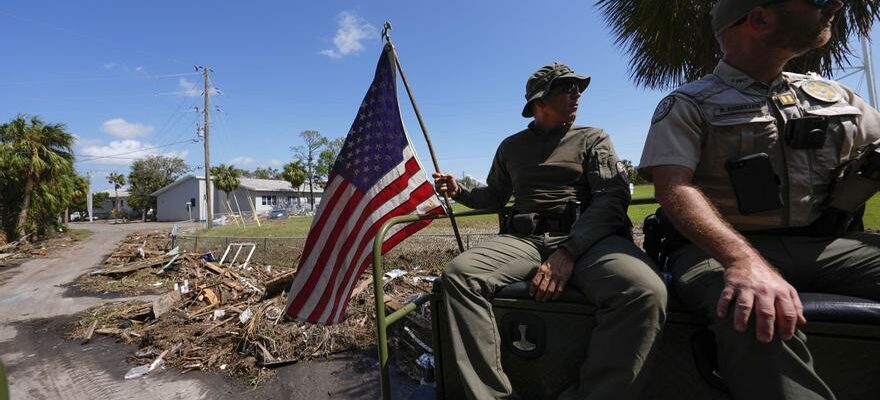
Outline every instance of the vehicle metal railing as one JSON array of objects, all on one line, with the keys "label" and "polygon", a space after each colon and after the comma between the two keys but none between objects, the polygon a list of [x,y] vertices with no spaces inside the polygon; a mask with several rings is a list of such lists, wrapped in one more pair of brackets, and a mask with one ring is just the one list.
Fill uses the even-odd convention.
[{"label": "vehicle metal railing", "polygon": [[[391,400],[389,367],[388,334],[388,328],[411,312],[416,310],[424,304],[433,299],[435,295],[427,293],[418,296],[387,316],[385,312],[384,290],[383,279],[384,273],[382,261],[382,246],[386,234],[389,229],[397,224],[448,218],[447,215],[421,214],[394,217],[386,221],[379,230],[374,240],[373,251],[373,281],[376,313],[377,341],[382,400]],[[492,214],[497,214],[499,210],[475,210],[455,214],[456,217],[467,217]],[[656,200],[651,197],[632,199],[629,205],[642,205],[655,204]]]}]

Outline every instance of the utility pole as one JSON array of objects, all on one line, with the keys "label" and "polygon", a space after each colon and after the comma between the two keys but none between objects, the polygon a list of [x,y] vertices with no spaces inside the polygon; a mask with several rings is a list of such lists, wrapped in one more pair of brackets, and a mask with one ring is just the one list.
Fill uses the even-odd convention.
[{"label": "utility pole", "polygon": [[90,170],[87,173],[87,210],[89,217],[89,222],[93,222],[93,196],[91,190],[91,183]]},{"label": "utility pole", "polygon": [[877,103],[878,99],[876,90],[871,47],[870,38],[866,35],[862,36],[863,57],[864,71],[868,88],[869,100],[872,107],[877,108],[878,104]]},{"label": "utility pole", "polygon": [[207,228],[211,229],[213,221],[213,187],[210,174],[210,157],[209,134],[210,119],[209,116],[209,96],[210,92],[209,77],[210,68],[206,66],[200,67],[203,73],[204,85],[204,114],[203,137],[204,141],[205,175],[207,221]]}]

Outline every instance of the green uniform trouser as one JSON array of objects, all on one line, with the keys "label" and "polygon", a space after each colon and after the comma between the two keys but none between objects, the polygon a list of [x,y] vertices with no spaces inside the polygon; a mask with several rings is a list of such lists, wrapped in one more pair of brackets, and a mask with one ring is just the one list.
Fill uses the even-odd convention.
[{"label": "green uniform trouser", "polygon": [[[800,331],[788,342],[777,338],[767,344],[759,343],[755,337],[754,314],[750,319],[749,329],[744,333],[736,332],[732,324],[732,310],[723,320],[717,317],[715,311],[717,302],[724,286],[722,266],[694,245],[689,245],[673,254],[672,272],[675,292],[691,311],[707,318],[716,338],[720,371],[725,378],[734,398],[754,400],[767,399],[835,399],[834,395],[813,369],[811,356],[807,348],[805,335]],[[821,238],[790,236],[747,235],[748,241],[800,292],[822,292],[880,300],[880,235],[864,233],[853,233],[840,238]]]},{"label": "green uniform trouser", "polygon": [[[580,369],[580,384],[563,394],[563,398],[596,399],[617,399],[638,398],[640,386],[644,383],[646,374],[643,367],[665,320],[666,290],[662,281],[654,271],[650,259],[630,241],[619,236],[613,235],[599,241],[577,260],[568,285],[578,289],[597,307],[596,324],[588,349],[588,359]],[[497,290],[512,283],[531,279],[542,261],[555,251],[562,237],[502,235],[483,242],[452,260],[445,270],[443,284],[455,359],[468,399],[504,399],[512,393],[511,384],[502,369],[500,351],[500,338],[491,305],[491,299]]]}]

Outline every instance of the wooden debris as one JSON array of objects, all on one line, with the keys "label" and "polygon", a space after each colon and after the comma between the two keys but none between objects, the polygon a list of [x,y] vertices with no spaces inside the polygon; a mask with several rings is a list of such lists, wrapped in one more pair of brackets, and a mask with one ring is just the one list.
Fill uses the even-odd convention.
[{"label": "wooden debris", "polygon": [[96,321],[95,319],[87,330],[84,338],[83,339],[82,344],[86,344],[90,342],[95,332],[98,322],[97,318]]},{"label": "wooden debris", "polygon": [[162,296],[154,300],[152,304],[152,309],[153,317],[156,318],[164,314],[173,308],[174,304],[181,300],[181,293],[175,290],[169,292]]},{"label": "wooden debris", "polygon": [[295,276],[295,271],[290,271],[290,272],[279,275],[265,282],[264,285],[266,290],[265,291],[264,298],[268,298],[280,293],[290,287],[291,284]]}]

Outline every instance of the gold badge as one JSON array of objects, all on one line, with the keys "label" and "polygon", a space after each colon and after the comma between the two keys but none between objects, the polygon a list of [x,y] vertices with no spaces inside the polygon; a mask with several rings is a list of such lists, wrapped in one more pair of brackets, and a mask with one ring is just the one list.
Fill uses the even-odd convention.
[{"label": "gold badge", "polygon": [[791,92],[786,92],[778,95],[774,97],[775,101],[781,106],[784,107],[791,106],[797,104],[797,99],[795,95]]},{"label": "gold badge", "polygon": [[818,80],[811,80],[804,83],[801,88],[807,95],[819,101],[831,103],[839,101],[842,97],[840,93],[830,84],[826,82]]}]

